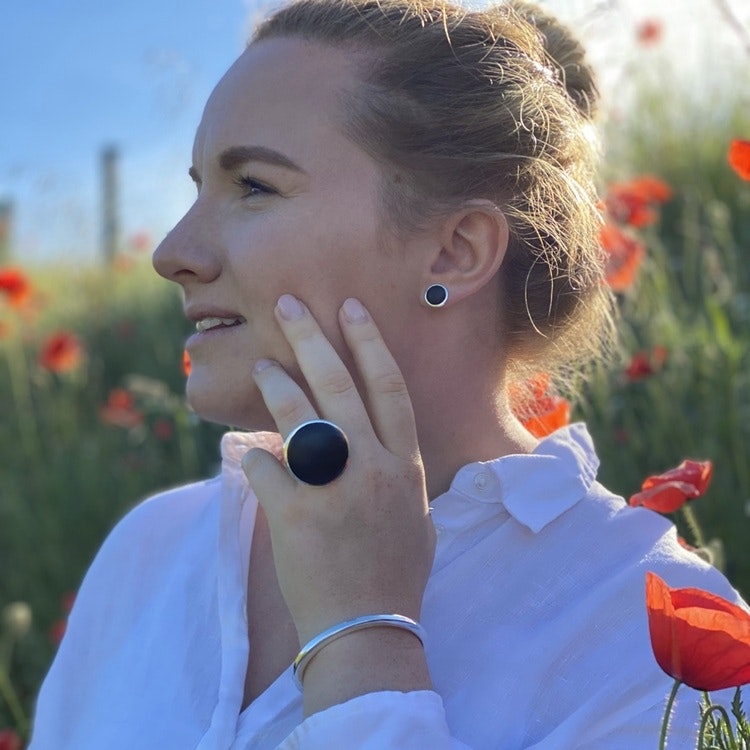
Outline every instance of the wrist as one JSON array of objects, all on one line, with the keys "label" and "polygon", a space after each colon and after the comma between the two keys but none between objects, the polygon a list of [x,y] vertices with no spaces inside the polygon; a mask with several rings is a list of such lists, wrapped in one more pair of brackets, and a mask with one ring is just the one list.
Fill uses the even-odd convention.
[{"label": "wrist", "polygon": [[298,687],[302,690],[302,682],[304,673],[309,663],[320,651],[339,639],[358,631],[379,627],[388,627],[409,632],[419,640],[420,644],[424,645],[425,635],[424,629],[417,621],[403,615],[383,613],[377,614],[362,615],[342,621],[327,628],[306,641],[302,641],[304,644],[295,659],[293,665],[293,674]]},{"label": "wrist", "polygon": [[354,631],[332,641],[314,655],[304,669],[304,707],[306,716],[363,694],[382,691],[398,691],[431,690],[432,686],[423,646],[419,638],[407,630],[391,627],[373,627]]}]

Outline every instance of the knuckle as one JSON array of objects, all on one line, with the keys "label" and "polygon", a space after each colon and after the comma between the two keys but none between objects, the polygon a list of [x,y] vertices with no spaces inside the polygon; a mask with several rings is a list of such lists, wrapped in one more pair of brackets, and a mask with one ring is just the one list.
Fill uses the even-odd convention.
[{"label": "knuckle", "polygon": [[289,398],[279,402],[274,411],[277,422],[281,422],[293,424],[307,420],[309,416],[308,407],[306,403],[303,399]]},{"label": "knuckle", "polygon": [[307,342],[311,340],[316,340],[323,337],[319,328],[312,319],[303,318],[289,331],[288,335],[290,340],[299,343]]},{"label": "knuckle", "polygon": [[387,370],[376,374],[372,378],[372,385],[377,392],[384,394],[398,396],[408,396],[406,385],[403,377],[400,372],[393,370]]},{"label": "knuckle", "polygon": [[331,395],[343,395],[350,392],[355,388],[354,383],[349,373],[344,370],[332,370],[321,375],[318,382],[318,387],[324,392]]},{"label": "knuckle", "polygon": [[378,329],[374,325],[371,324],[367,325],[361,325],[356,330],[356,339],[363,343],[370,344],[374,343],[378,344],[382,342],[382,338]]}]

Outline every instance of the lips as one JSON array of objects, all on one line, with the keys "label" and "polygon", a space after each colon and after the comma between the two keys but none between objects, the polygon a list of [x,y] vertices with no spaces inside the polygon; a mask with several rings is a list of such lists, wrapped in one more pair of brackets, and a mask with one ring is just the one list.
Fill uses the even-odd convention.
[{"label": "lips", "polygon": [[196,334],[199,336],[208,332],[216,332],[236,327],[246,323],[246,319],[235,311],[229,309],[225,309],[206,306],[188,305],[185,310],[186,317],[194,322],[196,327]]},{"label": "lips", "polygon": [[196,329],[199,333],[219,328],[224,328],[233,327],[242,323],[246,320],[240,316],[235,317],[208,317],[200,319],[196,321]]}]

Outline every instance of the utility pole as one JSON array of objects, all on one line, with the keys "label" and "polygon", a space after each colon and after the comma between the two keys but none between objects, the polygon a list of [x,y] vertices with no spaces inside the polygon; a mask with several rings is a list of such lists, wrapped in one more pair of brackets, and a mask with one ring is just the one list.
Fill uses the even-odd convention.
[{"label": "utility pole", "polygon": [[118,167],[119,153],[117,147],[112,144],[104,148],[101,156],[102,178],[102,244],[103,256],[105,264],[110,265],[114,262],[119,243],[118,194],[119,190]]}]

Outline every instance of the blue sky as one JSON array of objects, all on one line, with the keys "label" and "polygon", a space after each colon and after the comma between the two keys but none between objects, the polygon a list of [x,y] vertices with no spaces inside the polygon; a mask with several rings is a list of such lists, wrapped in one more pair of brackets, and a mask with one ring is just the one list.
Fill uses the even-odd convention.
[{"label": "blue sky", "polygon": [[[120,217],[123,237],[145,230],[157,241],[188,208],[195,192],[186,175],[193,135],[207,96],[223,72],[241,52],[255,18],[262,14],[260,0],[125,0],[119,3],[96,0],[2,0],[0,19],[0,102],[0,200],[11,199],[15,205],[14,246],[18,261],[94,260],[100,243],[99,153],[106,144],[115,144],[120,152]],[[697,48],[700,38],[714,37],[718,28],[723,34],[715,0],[638,0],[547,0],[545,5],[575,26],[590,48],[592,57],[606,79],[615,80],[634,53],[633,34],[637,21],[650,17],[661,18],[669,32],[664,43],[682,51]],[[729,0],[740,16],[750,23],[750,0]]]},{"label": "blue sky", "polygon": [[[11,198],[15,205],[15,246],[28,259],[91,257],[99,240],[99,153],[106,144],[116,144],[121,154],[121,219],[124,233],[146,230],[163,234],[188,203],[193,191],[186,176],[193,133],[209,91],[243,48],[249,12],[242,0],[129,0],[120,3],[97,0],[2,0],[0,56],[0,98],[4,107],[0,122],[0,198]],[[180,179],[175,179],[176,164],[182,164]]]}]

